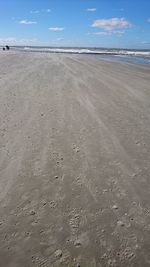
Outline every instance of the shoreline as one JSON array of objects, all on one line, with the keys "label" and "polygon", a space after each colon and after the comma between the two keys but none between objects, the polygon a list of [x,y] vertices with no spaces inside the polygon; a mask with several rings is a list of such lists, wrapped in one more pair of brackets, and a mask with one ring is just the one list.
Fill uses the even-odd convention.
[{"label": "shoreline", "polygon": [[93,58],[97,59],[101,61],[120,62],[138,65],[145,65],[150,66],[150,57],[148,56],[135,55],[125,54],[116,54],[112,52],[113,53],[99,53],[93,52],[95,53],[88,52],[84,53],[84,52],[71,52],[55,51],[57,50],[53,51],[46,50],[48,51],[42,50],[36,50],[32,49],[26,50],[17,50],[13,49],[10,51],[0,51],[0,53],[39,53],[43,54],[66,55],[77,56]]}]

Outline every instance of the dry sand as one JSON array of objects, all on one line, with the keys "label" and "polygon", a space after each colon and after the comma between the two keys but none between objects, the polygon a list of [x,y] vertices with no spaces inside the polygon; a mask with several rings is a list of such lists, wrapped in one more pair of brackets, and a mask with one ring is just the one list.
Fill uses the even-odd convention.
[{"label": "dry sand", "polygon": [[54,267],[58,266],[107,267],[146,267],[150,266],[150,68],[145,66],[139,66],[123,63],[101,62],[88,57],[34,53],[22,53],[6,52],[0,54],[0,267]]}]

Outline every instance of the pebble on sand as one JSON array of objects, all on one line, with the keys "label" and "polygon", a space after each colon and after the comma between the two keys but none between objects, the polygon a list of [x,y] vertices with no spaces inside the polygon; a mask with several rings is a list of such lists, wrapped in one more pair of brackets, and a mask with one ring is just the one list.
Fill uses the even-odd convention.
[{"label": "pebble on sand", "polygon": [[35,211],[33,209],[30,213],[30,215],[35,215]]},{"label": "pebble on sand", "polygon": [[75,246],[77,247],[81,246],[81,241],[80,240],[76,240],[74,243]]},{"label": "pebble on sand", "polygon": [[124,222],[120,221],[119,222],[118,220],[117,225],[122,227],[125,226]]},{"label": "pebble on sand", "polygon": [[61,258],[62,256],[62,250],[58,249],[55,251],[55,257],[57,258]]},{"label": "pebble on sand", "polygon": [[117,205],[113,205],[112,208],[113,209],[117,210],[118,208],[118,206]]}]

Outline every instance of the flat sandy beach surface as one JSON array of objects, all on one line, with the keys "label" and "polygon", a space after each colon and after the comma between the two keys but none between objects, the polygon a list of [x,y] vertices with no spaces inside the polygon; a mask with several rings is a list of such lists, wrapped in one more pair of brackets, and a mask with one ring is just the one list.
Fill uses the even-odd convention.
[{"label": "flat sandy beach surface", "polygon": [[74,55],[61,55],[61,54],[1,52],[0,57],[0,267],[54,267],[58,266],[83,267],[150,267],[150,67],[120,63],[98,61],[92,58]]}]

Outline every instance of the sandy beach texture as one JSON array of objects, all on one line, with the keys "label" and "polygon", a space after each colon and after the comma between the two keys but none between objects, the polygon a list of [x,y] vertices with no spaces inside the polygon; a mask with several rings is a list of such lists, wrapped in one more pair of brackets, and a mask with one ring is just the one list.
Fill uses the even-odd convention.
[{"label": "sandy beach texture", "polygon": [[92,58],[83,56],[39,53],[0,52],[0,59],[0,267],[54,267],[58,266],[83,267],[146,267],[150,266],[150,67],[135,65],[99,61]]}]

